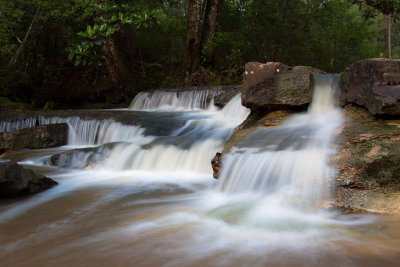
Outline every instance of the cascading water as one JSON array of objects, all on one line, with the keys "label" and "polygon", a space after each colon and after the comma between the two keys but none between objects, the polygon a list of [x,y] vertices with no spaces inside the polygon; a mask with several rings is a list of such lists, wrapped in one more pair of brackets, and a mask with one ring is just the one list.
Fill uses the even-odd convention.
[{"label": "cascading water", "polygon": [[144,129],[139,126],[133,125],[125,125],[110,119],[106,120],[83,120],[78,117],[68,117],[64,118],[58,117],[48,117],[39,116],[10,122],[4,121],[0,122],[0,131],[3,132],[13,131],[31,127],[38,125],[43,125],[57,123],[67,123],[69,127],[68,145],[75,146],[88,146],[99,145],[112,142],[129,141],[136,139],[144,138]]},{"label": "cascading water", "polygon": [[158,90],[151,92],[142,92],[137,95],[133,100],[129,108],[135,110],[178,110],[176,109],[190,110],[214,108],[213,101],[215,96],[222,92],[218,90],[198,90],[176,91],[166,91]]},{"label": "cascading water", "polygon": [[[400,260],[400,233],[397,220],[376,219],[368,216],[343,215],[323,209],[329,198],[329,187],[333,173],[327,164],[328,157],[334,152],[330,147],[336,129],[342,121],[340,111],[335,109],[330,94],[336,78],[332,76],[316,76],[313,102],[307,114],[293,116],[279,128],[257,130],[223,158],[222,177],[217,182],[212,177],[210,160],[229,138],[234,128],[247,117],[250,111],[241,106],[240,94],[221,110],[208,108],[212,103],[212,99],[201,105],[177,104],[177,95],[159,105],[145,107],[144,103],[153,97],[144,96],[141,109],[156,109],[156,111],[126,111],[117,119],[82,120],[75,116],[67,118],[43,118],[0,124],[1,129],[12,129],[56,122],[67,122],[71,129],[70,144],[91,146],[77,149],[72,161],[67,150],[62,168],[46,166],[45,160],[35,160],[69,148],[57,150],[19,151],[9,157],[27,164],[59,182],[58,186],[37,195],[0,202],[0,260],[3,266],[72,266],[76,265],[101,266],[125,265],[132,266],[396,266]],[[69,168],[84,168],[89,157],[97,160],[96,166],[78,170]]]},{"label": "cascading water", "polygon": [[218,189],[228,193],[243,193],[258,194],[275,199],[279,198],[285,204],[297,206],[312,206],[319,205],[330,196],[328,190],[334,172],[328,167],[328,158],[332,152],[330,148],[335,130],[340,126],[343,121],[340,110],[334,107],[331,88],[333,88],[338,80],[332,75],[315,75],[313,102],[310,107],[308,113],[294,116],[280,127],[273,129],[258,129],[239,144],[232,153],[225,156],[223,163],[223,169]]},{"label": "cascading water", "polygon": [[211,115],[203,114],[196,114],[192,117],[188,117],[185,125],[175,131],[169,136],[155,139],[153,143],[146,144],[141,146],[136,143],[132,143],[128,145],[125,143],[119,145],[113,149],[110,156],[105,163],[105,168],[117,170],[124,170],[128,169],[137,170],[143,170],[157,172],[190,172],[206,174],[210,172],[210,167],[209,162],[216,152],[222,149],[223,145],[230,136],[235,126],[242,122],[249,115],[249,110],[241,105],[241,99],[240,94],[235,97],[225,106],[223,110]]}]

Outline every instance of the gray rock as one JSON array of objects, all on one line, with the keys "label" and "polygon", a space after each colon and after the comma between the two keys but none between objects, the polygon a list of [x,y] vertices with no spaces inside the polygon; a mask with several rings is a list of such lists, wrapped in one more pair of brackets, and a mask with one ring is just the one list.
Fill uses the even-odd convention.
[{"label": "gray rock", "polygon": [[245,71],[245,76],[243,84],[242,101],[243,105],[254,110],[262,109],[267,110],[289,109],[298,108],[310,104],[312,93],[312,73],[324,73],[323,71],[307,66],[300,66],[290,67],[278,62],[269,62],[265,64],[251,62],[246,64]]},{"label": "gray rock", "polygon": [[218,95],[214,98],[214,104],[217,106],[222,108],[223,107],[234,97],[238,94],[241,93],[242,87],[243,86],[237,85],[231,85],[233,86],[225,87],[224,88],[224,92]]},{"label": "gray rock", "polygon": [[400,115],[400,60],[379,58],[377,59],[370,59],[359,61],[347,67],[341,77],[341,94],[340,98],[342,106],[348,103],[353,103],[366,107],[371,114],[394,115]]},{"label": "gray rock", "polygon": [[9,161],[4,162],[0,162],[0,198],[10,197],[27,194],[36,193],[48,189],[57,184],[57,182],[51,179],[41,175],[36,174],[33,170],[27,169],[16,163]]},{"label": "gray rock", "polygon": [[11,132],[6,132],[0,133],[0,149],[3,150],[27,149],[31,149],[48,148],[62,146],[67,144],[68,136],[68,125],[65,123],[58,124],[51,124],[39,126]]},{"label": "gray rock", "polygon": [[114,148],[117,143],[110,143],[97,147],[91,147],[78,149],[74,149],[70,150],[51,156],[49,163],[50,165],[57,166],[63,168],[78,169],[93,168],[98,162],[102,161],[108,157],[112,148]]}]

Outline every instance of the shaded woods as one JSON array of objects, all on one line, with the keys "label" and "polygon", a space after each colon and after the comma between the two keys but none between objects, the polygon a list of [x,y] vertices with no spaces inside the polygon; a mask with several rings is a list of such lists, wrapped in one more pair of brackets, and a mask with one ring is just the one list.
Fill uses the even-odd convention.
[{"label": "shaded woods", "polygon": [[[244,0],[141,0],[134,1],[122,0],[72,0],[68,1],[54,0],[0,0],[0,103],[8,108],[56,108],[76,106],[99,107],[128,103],[138,91],[161,87],[169,88],[190,85],[239,83],[246,61],[279,61],[289,65],[309,65],[331,72],[340,72],[348,65],[358,60],[371,57],[388,56],[389,50],[393,58],[400,57],[400,33],[398,21],[398,1],[348,1],[342,0],[320,1],[286,0],[282,1],[262,0],[258,1]],[[396,8],[383,9],[381,2],[389,2]]]}]

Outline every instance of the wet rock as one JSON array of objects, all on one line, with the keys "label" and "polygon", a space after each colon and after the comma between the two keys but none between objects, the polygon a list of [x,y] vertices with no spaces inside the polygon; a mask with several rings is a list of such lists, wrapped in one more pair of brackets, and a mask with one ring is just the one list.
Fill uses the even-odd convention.
[{"label": "wet rock", "polygon": [[91,147],[87,148],[75,149],[70,150],[51,156],[49,162],[50,165],[57,166],[62,168],[79,169],[87,169],[85,170],[93,169],[98,163],[98,162],[102,161],[108,157],[112,148],[117,144],[115,143],[110,143],[97,147]]},{"label": "wet rock", "polygon": [[310,103],[312,94],[312,73],[324,73],[323,71],[307,66],[300,66],[290,67],[278,62],[269,62],[265,64],[251,62],[246,64],[245,69],[245,77],[243,82],[242,103],[245,106],[254,110],[260,109],[265,110],[292,109],[301,108],[306,106]]},{"label": "wet rock", "polygon": [[234,97],[238,94],[241,93],[242,86],[238,85],[234,85],[232,86],[225,86],[223,90],[224,92],[218,95],[214,98],[214,104],[217,106],[222,108],[223,107]]},{"label": "wet rock", "polygon": [[347,67],[341,77],[341,104],[353,103],[366,107],[371,114],[392,115],[400,115],[400,60],[379,58],[377,59],[370,59],[359,61]]},{"label": "wet rock", "polygon": [[221,166],[221,158],[222,154],[218,152],[217,152],[213,159],[212,159],[211,163],[213,171],[213,177],[216,179],[218,179],[220,174]]},{"label": "wet rock", "polygon": [[36,193],[48,189],[57,184],[57,182],[51,179],[41,175],[36,174],[33,170],[27,169],[16,163],[9,161],[5,162],[0,162],[0,198],[10,197],[27,194]]},{"label": "wet rock", "polygon": [[25,149],[31,149],[48,148],[62,146],[67,144],[68,138],[68,125],[65,123],[61,123],[59,124],[51,124],[34,127],[21,130],[17,131],[7,132],[0,133],[0,149],[6,150]]}]

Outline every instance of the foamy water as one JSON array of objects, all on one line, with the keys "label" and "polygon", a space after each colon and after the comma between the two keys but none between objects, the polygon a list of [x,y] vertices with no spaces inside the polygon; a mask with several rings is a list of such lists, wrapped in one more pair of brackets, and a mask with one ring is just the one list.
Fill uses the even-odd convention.
[{"label": "foamy water", "polygon": [[[334,140],[334,131],[344,120],[330,99],[334,79],[325,75],[316,83],[313,103],[309,112],[292,117],[281,127],[274,129],[259,129],[224,157],[222,175],[219,181],[212,179],[211,159],[229,138],[234,128],[246,118],[250,111],[241,106],[240,95],[235,97],[222,111],[205,105],[203,110],[169,113],[165,117],[179,124],[166,133],[154,131],[152,135],[146,134],[147,126],[119,124],[113,120],[97,121],[83,121],[75,117],[65,119],[75,134],[74,144],[90,146],[113,143],[109,147],[109,153],[89,169],[73,170],[71,166],[47,166],[50,155],[70,148],[38,151],[25,151],[10,155],[58,181],[59,185],[45,192],[26,198],[0,202],[0,259],[3,266],[68,266],[75,265],[98,266],[357,266],[396,266],[400,261],[400,237],[398,218],[360,215],[344,215],[328,208],[332,195],[331,184],[335,177],[333,170],[327,166],[327,158],[335,152],[329,146]],[[165,114],[161,111],[147,111],[150,119]],[[77,151],[81,153],[99,153]]]}]

